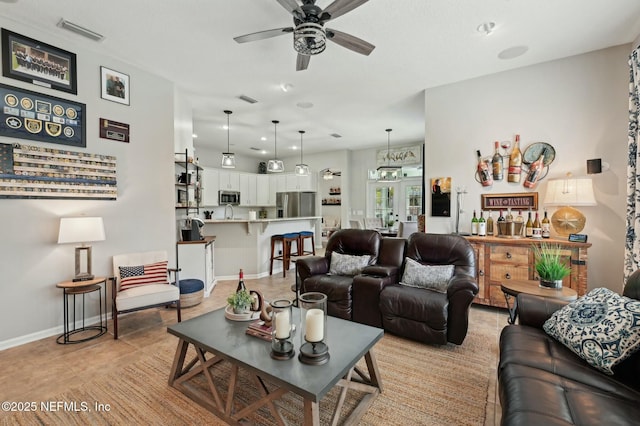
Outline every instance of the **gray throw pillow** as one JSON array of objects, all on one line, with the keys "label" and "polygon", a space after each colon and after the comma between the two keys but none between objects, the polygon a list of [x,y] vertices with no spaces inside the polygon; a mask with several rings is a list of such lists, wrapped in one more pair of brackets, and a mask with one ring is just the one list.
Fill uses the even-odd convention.
[{"label": "gray throw pillow", "polygon": [[330,269],[329,274],[336,275],[354,276],[360,274],[364,267],[368,266],[371,260],[371,255],[352,255],[342,254],[335,252],[331,252]]},{"label": "gray throw pillow", "polygon": [[640,301],[635,300],[618,294],[606,288],[596,288],[580,298],[557,311],[544,323],[543,328],[546,333],[557,340],[597,369],[609,375],[613,374],[612,368],[640,349]]},{"label": "gray throw pillow", "polygon": [[455,265],[423,265],[416,261],[410,258],[406,258],[404,272],[400,284],[407,286],[428,289],[444,293],[447,291],[449,281],[454,273]]}]

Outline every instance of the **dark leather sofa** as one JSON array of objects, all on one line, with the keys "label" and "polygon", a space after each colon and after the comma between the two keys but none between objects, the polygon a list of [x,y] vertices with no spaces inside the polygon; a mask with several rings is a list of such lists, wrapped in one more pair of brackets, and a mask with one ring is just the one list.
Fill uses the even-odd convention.
[{"label": "dark leather sofa", "polygon": [[[375,230],[344,229],[332,234],[327,244],[325,255],[300,259],[297,263],[301,292],[320,292],[327,295],[329,315],[381,328],[401,336],[427,343],[445,344],[449,341],[461,345],[467,331],[469,307],[478,289],[474,276],[475,262],[473,249],[465,239],[458,236],[418,233],[412,234],[408,240],[401,238],[384,238]],[[403,273],[403,267],[406,255],[423,264],[456,264],[455,272],[446,294],[398,285]],[[354,276],[329,275],[331,255],[335,251],[342,254],[358,255],[368,254],[374,257],[373,264],[364,268],[361,274]]]},{"label": "dark leather sofa", "polygon": [[[567,303],[531,295],[519,294],[518,298],[519,324],[505,327],[500,336],[500,359],[498,371],[500,401],[502,408],[502,425],[640,425],[640,353],[636,353],[615,367],[613,376],[605,374],[592,367],[560,343],[545,333],[542,326],[551,315]],[[623,295],[640,300],[640,271],[636,271],[628,280]]]}]

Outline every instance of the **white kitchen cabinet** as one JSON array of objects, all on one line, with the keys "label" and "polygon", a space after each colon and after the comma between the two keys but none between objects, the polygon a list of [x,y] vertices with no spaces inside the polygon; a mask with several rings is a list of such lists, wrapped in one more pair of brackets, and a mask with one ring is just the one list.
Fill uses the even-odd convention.
[{"label": "white kitchen cabinet", "polygon": [[271,192],[269,176],[265,174],[259,174],[255,176],[256,178],[256,206],[266,206],[275,205],[275,194],[271,203]]},{"label": "white kitchen cabinet", "polygon": [[240,173],[232,171],[224,170],[219,170],[219,189],[221,190],[236,191],[240,191]]},{"label": "white kitchen cabinet", "polygon": [[202,190],[203,198],[201,202],[201,206],[218,206],[218,193],[220,185],[219,182],[219,170],[214,168],[204,167],[202,173]]},{"label": "white kitchen cabinet", "polygon": [[208,298],[216,283],[214,269],[214,254],[215,242],[213,237],[205,237],[204,241],[180,242],[177,243],[177,267],[180,269],[179,274],[179,279],[198,279],[202,280],[205,286],[204,291],[204,296]]},{"label": "white kitchen cabinet", "polygon": [[257,200],[257,174],[241,173],[239,177],[240,199],[240,205],[249,206],[254,206],[258,205]]},{"label": "white kitchen cabinet", "polygon": [[286,174],[286,191],[317,191],[315,180],[315,175],[311,174],[306,176],[300,176],[293,174]]},{"label": "white kitchen cabinet", "polygon": [[269,205],[276,206],[276,192],[287,192],[286,185],[286,175],[282,174],[270,174],[272,175],[267,175],[269,178],[270,187],[269,185]]}]

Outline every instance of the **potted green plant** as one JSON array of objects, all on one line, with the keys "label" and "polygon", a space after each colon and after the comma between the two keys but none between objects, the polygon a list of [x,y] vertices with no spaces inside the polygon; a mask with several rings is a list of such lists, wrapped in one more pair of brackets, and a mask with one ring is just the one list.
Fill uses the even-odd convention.
[{"label": "potted green plant", "polygon": [[563,278],[571,273],[571,269],[562,261],[560,253],[562,249],[559,245],[547,244],[543,243],[538,247],[536,244],[533,248],[535,260],[535,268],[540,279],[540,286],[546,288],[561,289]]},{"label": "potted green plant", "polygon": [[251,306],[252,300],[251,296],[249,292],[245,290],[241,290],[231,295],[227,298],[227,303],[232,307],[235,314],[241,314],[249,312]]}]

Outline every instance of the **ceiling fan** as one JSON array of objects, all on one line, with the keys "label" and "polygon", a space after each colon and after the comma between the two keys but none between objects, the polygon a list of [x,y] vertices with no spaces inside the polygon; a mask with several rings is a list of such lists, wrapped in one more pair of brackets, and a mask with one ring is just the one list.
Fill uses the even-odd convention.
[{"label": "ceiling fan", "polygon": [[301,5],[295,0],[275,0],[293,16],[294,26],[267,30],[236,37],[233,39],[239,43],[261,40],[285,34],[293,34],[294,44],[294,49],[298,52],[295,70],[299,71],[307,69],[311,56],[323,52],[326,47],[326,40],[328,39],[343,47],[364,55],[369,55],[376,46],[349,34],[329,28],[324,28],[324,23],[343,15],[367,2],[369,0],[335,0],[323,10],[316,5],[316,0],[303,0]]}]

